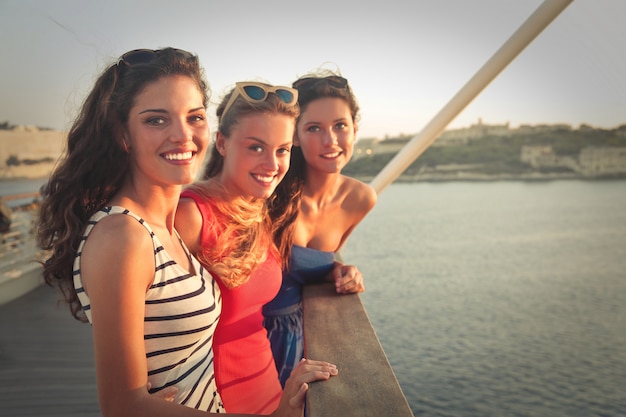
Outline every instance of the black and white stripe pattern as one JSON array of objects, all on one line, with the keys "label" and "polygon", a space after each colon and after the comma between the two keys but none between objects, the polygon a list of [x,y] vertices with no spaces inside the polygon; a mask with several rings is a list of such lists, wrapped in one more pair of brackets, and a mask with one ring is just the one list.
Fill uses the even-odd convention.
[{"label": "black and white stripe pattern", "polygon": [[213,336],[221,311],[221,295],[217,283],[195,258],[190,256],[196,276],[184,269],[171,258],[147,224],[138,216],[121,207],[106,207],[92,216],[81,241],[74,264],[74,285],[83,308],[91,323],[91,315],[89,299],[83,288],[80,272],[80,262],[83,246],[90,232],[99,221],[109,215],[124,214],[133,217],[147,229],[154,243],[155,273],[154,281],[146,293],[144,328],[144,337],[149,380],[152,386],[151,392],[155,393],[169,386],[175,386],[179,389],[175,401],[190,407],[213,412],[225,412],[216,387],[213,368]]}]

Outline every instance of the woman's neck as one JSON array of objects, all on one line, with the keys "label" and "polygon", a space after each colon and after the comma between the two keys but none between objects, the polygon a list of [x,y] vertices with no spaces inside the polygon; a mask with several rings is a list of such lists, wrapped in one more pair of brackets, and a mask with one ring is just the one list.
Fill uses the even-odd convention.
[{"label": "woman's neck", "polygon": [[311,201],[320,206],[326,202],[332,200],[332,198],[336,193],[340,184],[341,173],[320,174],[319,172],[314,173],[308,172],[303,187],[303,195]]},{"label": "woman's neck", "polygon": [[172,232],[174,228],[174,219],[179,198],[182,190],[182,186],[159,187],[137,187],[127,183],[111,200],[109,205],[115,205],[123,207],[133,212],[142,218],[153,227],[162,227]]}]

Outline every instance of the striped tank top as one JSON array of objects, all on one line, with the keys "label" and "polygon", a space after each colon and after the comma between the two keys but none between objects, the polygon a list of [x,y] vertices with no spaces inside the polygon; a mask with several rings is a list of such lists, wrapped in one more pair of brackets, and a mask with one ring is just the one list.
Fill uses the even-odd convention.
[{"label": "striped tank top", "polygon": [[84,233],[73,265],[74,285],[85,314],[91,324],[90,301],[83,287],[80,272],[80,261],[84,244],[94,226],[107,215],[124,214],[132,217],[145,227],[152,238],[154,246],[155,272],[153,283],[146,293],[144,327],[144,339],[148,372],[148,379],[151,384],[150,393],[155,393],[169,386],[176,386],[178,392],[174,401],[189,407],[212,412],[225,412],[217,390],[214,376],[213,343],[213,335],[221,313],[221,295],[218,285],[212,277],[188,251],[181,239],[181,242],[191,260],[197,275],[193,275],[176,263],[163,248],[160,242],[147,223],[138,216],[120,206],[104,207],[92,216]]}]

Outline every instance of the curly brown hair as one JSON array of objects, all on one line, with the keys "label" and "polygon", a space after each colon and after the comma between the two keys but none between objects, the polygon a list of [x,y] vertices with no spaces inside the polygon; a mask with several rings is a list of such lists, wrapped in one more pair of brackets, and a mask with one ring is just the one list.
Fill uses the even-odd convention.
[{"label": "curly brown hair", "polygon": [[[205,108],[209,99],[208,85],[197,57],[188,52],[172,48],[155,50],[137,50],[125,54],[115,63],[105,69],[86,98],[68,134],[66,148],[63,156],[47,182],[41,189],[42,201],[36,227],[36,237],[39,246],[50,254],[43,264],[43,278],[48,285],[59,287],[75,318],[81,321],[87,321],[73,285],[73,265],[83,233],[91,216],[105,205],[120,188],[124,180],[128,177],[131,160],[123,140],[123,133],[126,128],[130,111],[136,98],[147,85],[165,77],[176,75],[186,76],[195,81],[204,98]],[[129,60],[132,52],[139,52],[144,59],[136,62]]]}]

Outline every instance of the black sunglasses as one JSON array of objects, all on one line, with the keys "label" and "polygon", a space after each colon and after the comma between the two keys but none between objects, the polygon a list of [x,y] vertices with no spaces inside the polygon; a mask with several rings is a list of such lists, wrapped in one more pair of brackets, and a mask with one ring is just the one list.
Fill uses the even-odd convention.
[{"label": "black sunglasses", "polygon": [[[127,52],[120,57],[117,64],[119,66],[122,62],[127,66],[131,66],[139,64],[147,64],[151,62],[159,56],[162,52],[162,50],[143,49],[138,49]],[[194,58],[196,57],[193,54],[187,51],[179,49],[175,49],[173,50],[182,55],[185,59]]]},{"label": "black sunglasses", "polygon": [[348,80],[340,76],[333,75],[325,77],[308,77],[299,79],[294,82],[292,86],[298,90],[311,89],[323,83],[325,83],[335,88],[346,88],[348,85]]}]

